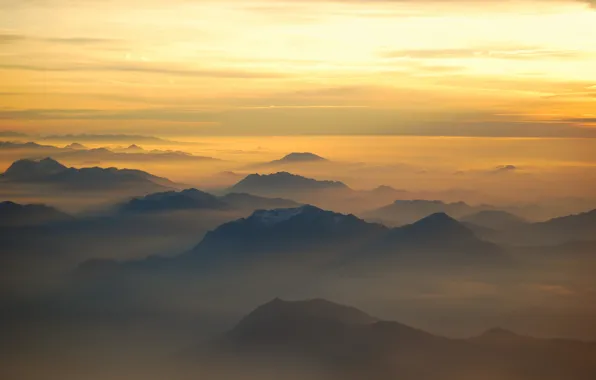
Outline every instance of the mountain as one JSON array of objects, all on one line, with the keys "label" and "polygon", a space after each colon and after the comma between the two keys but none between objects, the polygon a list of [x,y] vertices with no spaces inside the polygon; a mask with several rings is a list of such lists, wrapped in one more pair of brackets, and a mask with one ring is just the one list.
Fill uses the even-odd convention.
[{"label": "mountain", "polygon": [[415,223],[392,229],[369,250],[373,252],[378,252],[377,256],[380,255],[394,259],[420,262],[427,265],[491,264],[508,262],[507,258],[502,249],[498,246],[480,239],[471,229],[444,213],[435,213],[420,220]]},{"label": "mountain", "polygon": [[117,210],[121,212],[151,212],[206,209],[217,210],[249,210],[253,211],[261,209],[289,208],[302,206],[298,203],[290,200],[279,198],[270,198],[241,193],[230,193],[220,197],[192,188],[179,191],[169,191],[150,194],[140,197],[135,197],[127,201],[116,206]]},{"label": "mountain", "polygon": [[68,168],[52,158],[46,158],[39,160],[31,160],[27,159],[15,161],[0,177],[8,182],[24,182],[40,184],[48,184],[71,189],[77,189],[104,190],[135,187],[144,191],[179,187],[174,183],[164,178],[155,176],[141,170],[93,167],[89,168]]},{"label": "mountain", "polygon": [[66,134],[64,135],[49,135],[44,137],[45,140],[67,140],[72,141],[95,142],[119,143],[126,142],[139,141],[147,143],[158,143],[171,142],[171,141],[152,136],[135,135],[117,134]]},{"label": "mountain", "polygon": [[27,137],[28,135],[24,133],[14,131],[10,131],[2,130],[4,131],[0,131],[0,137],[20,138]]},{"label": "mountain", "polygon": [[74,143],[69,144],[64,147],[65,149],[80,150],[84,150],[88,148],[79,143],[74,142]]},{"label": "mountain", "polygon": [[52,207],[40,204],[31,204],[23,205],[8,201],[0,202],[0,226],[23,226],[36,225],[71,220],[71,216]]},{"label": "mountain", "polygon": [[[293,368],[304,366],[325,371],[326,379],[423,380],[448,380],[486,378],[496,379],[535,380],[593,379],[596,374],[596,343],[553,339],[540,339],[525,337],[503,330],[494,330],[478,338],[466,339],[445,338],[395,322],[378,320],[357,309],[324,300],[286,301],[276,299],[257,308],[246,316],[233,328],[209,345],[209,350],[200,352],[199,360],[211,366],[209,370],[218,371],[218,359],[224,358],[224,366],[239,366],[248,370],[258,368],[289,373],[287,363],[294,363]],[[251,367],[244,367],[248,361]]]},{"label": "mountain", "polygon": [[463,202],[447,203],[437,200],[430,201],[428,200],[396,200],[391,204],[362,214],[363,217],[370,220],[376,220],[386,222],[393,225],[402,225],[411,223],[433,213],[445,213],[455,218],[458,218],[487,208],[483,206],[477,207],[471,206]]},{"label": "mountain", "polygon": [[368,223],[352,215],[345,215],[323,210],[313,206],[306,205],[297,208],[266,210],[255,211],[251,216],[224,224],[212,231],[208,232],[196,248],[187,255],[198,259],[224,257],[229,254],[233,255],[239,261],[247,259],[254,259],[256,255],[273,253],[287,255],[293,252],[299,252],[305,255],[314,255],[323,261],[327,255],[331,256],[340,251],[349,249],[356,244],[361,244],[365,241],[385,232],[387,228],[381,225]]},{"label": "mountain", "polygon": [[126,148],[122,150],[126,152],[136,153],[140,153],[145,151],[143,148],[135,144],[133,144],[129,146]]},{"label": "mountain", "polygon": [[16,150],[20,149],[37,150],[53,150],[60,149],[53,146],[48,145],[44,145],[38,144],[34,142],[23,142],[25,143],[14,142],[0,141],[0,150]]},{"label": "mountain", "polygon": [[492,229],[503,230],[501,229],[518,228],[528,223],[526,220],[514,214],[505,211],[497,210],[485,210],[460,218],[460,221]]},{"label": "mountain", "polygon": [[124,212],[145,212],[168,211],[181,210],[204,209],[212,209],[219,210],[228,208],[228,204],[217,197],[208,193],[195,189],[188,189],[177,192],[173,191],[163,192],[150,194],[142,197],[137,197],[119,206],[119,211]]},{"label": "mountain", "polygon": [[2,175],[3,178],[13,181],[28,181],[45,180],[68,170],[68,168],[50,157],[39,160],[32,160],[26,159],[15,161]]},{"label": "mountain", "polygon": [[260,195],[271,195],[296,194],[322,191],[329,190],[349,190],[348,186],[341,182],[324,180],[322,181],[304,177],[286,172],[280,172],[267,175],[253,174],[249,175],[230,188],[228,192],[236,192]]},{"label": "mountain", "polygon": [[596,209],[587,212],[555,218],[542,222],[509,224],[501,229],[482,233],[486,238],[496,242],[501,242],[509,244],[557,248],[560,252],[563,245],[571,246],[573,242],[579,243],[586,241],[594,240],[594,235],[596,232]]},{"label": "mountain", "polygon": [[285,164],[300,163],[323,162],[327,162],[328,160],[320,156],[313,153],[307,152],[294,152],[287,155],[280,159],[271,162],[271,164]]}]

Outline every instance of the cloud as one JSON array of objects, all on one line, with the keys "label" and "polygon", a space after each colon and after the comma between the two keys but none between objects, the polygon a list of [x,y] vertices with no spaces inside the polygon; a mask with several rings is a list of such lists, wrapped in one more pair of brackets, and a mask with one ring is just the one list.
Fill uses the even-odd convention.
[{"label": "cloud", "polygon": [[381,53],[381,56],[385,58],[399,58],[422,59],[457,59],[464,58],[497,59],[533,59],[556,58],[575,58],[586,55],[585,53],[572,50],[554,50],[534,48],[518,48],[496,49],[484,49],[463,48],[459,49],[425,49],[399,50]]},{"label": "cloud", "polygon": [[0,33],[0,44],[11,44],[27,42],[39,42],[61,44],[80,45],[111,43],[117,42],[120,40],[112,39],[83,37],[54,38],[47,38],[20,34],[6,33]]},{"label": "cloud", "polygon": [[571,118],[561,119],[559,120],[563,122],[578,123],[595,124],[596,122],[596,117],[586,117],[584,118]]},{"label": "cloud", "polygon": [[122,63],[97,63],[95,64],[78,64],[52,65],[45,66],[33,64],[0,64],[0,69],[19,70],[49,72],[98,72],[102,71],[109,72],[129,72],[170,75],[196,77],[227,78],[280,78],[286,76],[280,73],[251,71],[231,69],[200,69],[176,68],[169,65]]}]

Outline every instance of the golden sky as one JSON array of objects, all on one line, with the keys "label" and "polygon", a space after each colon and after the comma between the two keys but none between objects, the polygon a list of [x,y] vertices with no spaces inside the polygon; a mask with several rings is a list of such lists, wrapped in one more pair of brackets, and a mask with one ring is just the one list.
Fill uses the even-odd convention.
[{"label": "golden sky", "polygon": [[45,134],[81,132],[129,132],[179,136],[208,135],[385,134],[410,135],[596,137],[596,6],[595,1],[563,0],[462,1],[402,0],[171,0],[0,0],[0,130],[15,130]]}]

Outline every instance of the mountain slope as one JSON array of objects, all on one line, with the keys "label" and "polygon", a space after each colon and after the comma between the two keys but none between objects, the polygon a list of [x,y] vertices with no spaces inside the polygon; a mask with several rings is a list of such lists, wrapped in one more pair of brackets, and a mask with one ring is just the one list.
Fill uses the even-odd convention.
[{"label": "mountain slope", "polygon": [[229,192],[236,192],[260,195],[273,195],[284,196],[284,194],[296,194],[330,190],[349,190],[348,186],[341,182],[337,181],[321,181],[296,175],[286,172],[280,172],[267,175],[253,174],[249,175],[230,188]]},{"label": "mountain slope", "polygon": [[423,200],[397,200],[391,204],[378,209],[366,212],[361,215],[367,219],[386,221],[393,225],[402,225],[414,222],[434,213],[445,213],[455,218],[457,218],[474,213],[484,208],[471,206],[463,202],[450,203],[446,203],[437,200],[433,201]]},{"label": "mountain slope", "polygon": [[95,190],[128,189],[135,187],[143,191],[177,187],[179,186],[165,178],[158,177],[141,170],[93,167],[87,168],[70,168],[51,158],[45,158],[40,160],[33,160],[25,159],[14,162],[0,177],[6,181],[20,183],[30,183],[54,185],[70,189]]},{"label": "mountain slope", "polygon": [[276,299],[252,311],[234,327],[211,345],[207,355],[199,358],[209,364],[217,363],[217,359],[225,358],[224,365],[243,366],[248,361],[252,370],[256,367],[277,370],[286,363],[323,369],[327,379],[359,379],[448,380],[481,378],[527,380],[561,380],[568,379],[587,380],[596,377],[596,343],[540,339],[519,336],[509,332],[497,332],[469,340],[443,338],[396,322],[380,321],[356,309],[323,300],[314,300],[290,302]]},{"label": "mountain slope", "polygon": [[208,193],[200,191],[196,189],[188,189],[178,192],[172,191],[150,194],[143,197],[134,198],[118,207],[119,211],[124,212],[145,212],[168,211],[181,210],[204,209],[214,209],[219,210],[228,208],[228,205],[217,197]]},{"label": "mountain slope", "polygon": [[8,201],[0,202],[0,226],[19,226],[34,225],[71,220],[71,216],[52,207],[40,204],[31,204],[23,205]]},{"label": "mountain slope", "polygon": [[522,218],[509,212],[498,210],[484,210],[473,214],[465,216],[459,219],[463,222],[474,224],[483,227],[500,230],[511,228],[518,228],[528,222]]}]

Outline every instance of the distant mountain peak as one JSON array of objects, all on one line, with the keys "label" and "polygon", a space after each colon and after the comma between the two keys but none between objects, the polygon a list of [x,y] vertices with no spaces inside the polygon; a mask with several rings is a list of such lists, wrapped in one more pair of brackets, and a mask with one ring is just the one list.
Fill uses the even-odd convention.
[{"label": "distant mountain peak", "polygon": [[80,150],[87,149],[85,145],[75,142],[74,142],[70,144],[65,146],[65,149],[69,149]]},{"label": "distant mountain peak", "polygon": [[317,180],[290,173],[285,171],[269,174],[251,174],[247,176],[231,188],[231,192],[260,193],[276,193],[280,191],[287,192],[313,191],[331,189],[349,189],[347,185],[339,181],[321,180]]},{"label": "distant mountain peak", "polygon": [[279,298],[276,298],[258,307],[241,320],[232,332],[234,334],[248,336],[255,334],[258,336],[263,331],[276,331],[278,327],[286,326],[293,326],[299,328],[313,328],[313,321],[338,323],[344,325],[366,325],[373,324],[379,320],[353,307],[342,305],[323,299],[315,299],[296,301],[286,301]]},{"label": "distant mountain peak", "polygon": [[49,157],[47,157],[39,160],[23,159],[16,161],[5,171],[4,176],[7,178],[19,180],[24,180],[46,176],[48,176],[67,170],[68,168],[57,161]]},{"label": "distant mountain peak", "polygon": [[424,226],[437,225],[446,225],[450,224],[455,225],[455,224],[460,225],[458,221],[451,217],[445,212],[438,212],[430,215],[412,224],[415,225]]},{"label": "distant mountain peak", "polygon": [[325,161],[329,161],[325,158],[320,156],[313,153],[307,152],[292,152],[280,159],[272,162],[276,163],[280,163],[284,162],[288,163],[297,162],[308,162]]}]

